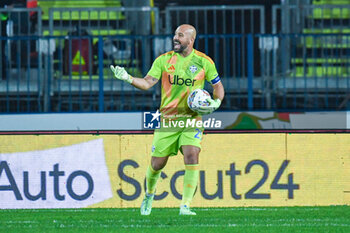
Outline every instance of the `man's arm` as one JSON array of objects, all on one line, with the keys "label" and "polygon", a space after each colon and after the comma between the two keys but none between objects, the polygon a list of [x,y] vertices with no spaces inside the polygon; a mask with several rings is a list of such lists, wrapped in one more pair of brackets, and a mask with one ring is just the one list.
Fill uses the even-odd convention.
[{"label": "man's arm", "polygon": [[147,90],[154,86],[159,80],[151,76],[147,75],[143,78],[132,77],[132,81],[131,85],[142,90]]},{"label": "man's arm", "polygon": [[217,83],[213,85],[212,84],[213,90],[213,97],[214,101],[216,99],[220,99],[221,103],[223,99],[225,94],[224,88],[222,83],[221,81]]},{"label": "man's arm", "polygon": [[204,114],[209,114],[213,112],[219,108],[224,97],[225,91],[224,93],[224,88],[221,82],[221,81],[217,83],[213,85],[212,84],[213,90],[213,99],[209,98],[207,100],[209,103],[209,105],[200,107],[199,113]]},{"label": "man's arm", "polygon": [[115,66],[111,65],[110,68],[114,74],[114,75],[116,78],[129,83],[135,87],[140,89],[143,90],[147,90],[149,89],[156,84],[159,80],[151,76],[147,75],[143,78],[141,78],[133,77],[127,73],[123,67]]}]

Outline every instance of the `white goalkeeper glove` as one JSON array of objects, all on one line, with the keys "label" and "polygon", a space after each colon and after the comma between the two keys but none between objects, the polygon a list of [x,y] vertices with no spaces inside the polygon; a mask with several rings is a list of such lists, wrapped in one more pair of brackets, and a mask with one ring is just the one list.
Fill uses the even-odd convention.
[{"label": "white goalkeeper glove", "polygon": [[208,106],[202,106],[196,111],[202,115],[210,114],[219,108],[221,104],[221,100],[220,99],[216,99],[214,100],[210,98],[209,98],[206,100],[210,103],[209,104]]},{"label": "white goalkeeper glove", "polygon": [[110,65],[110,68],[114,74],[114,75],[116,78],[129,83],[130,84],[131,84],[133,79],[132,76],[127,73],[123,67],[116,66]]}]

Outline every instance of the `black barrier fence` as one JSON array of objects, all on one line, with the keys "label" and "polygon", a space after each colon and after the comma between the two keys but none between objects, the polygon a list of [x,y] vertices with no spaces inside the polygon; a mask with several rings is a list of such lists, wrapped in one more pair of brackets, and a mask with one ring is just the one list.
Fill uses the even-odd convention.
[{"label": "black barrier fence", "polygon": [[[139,111],[155,109],[160,105],[160,83],[148,91],[141,91],[114,78],[109,66],[113,64],[125,67],[130,74],[137,77],[143,77],[149,70],[153,60],[171,46],[172,35],[146,36],[94,36],[86,34],[66,36],[24,36],[0,37],[1,42],[5,42],[7,50],[0,59],[5,66],[0,67],[7,71],[0,81],[0,111],[4,113],[17,112],[70,112]],[[350,34],[344,34],[264,34],[258,35],[221,34],[217,35],[198,35],[195,48],[207,54],[214,60],[225,87],[226,95],[221,110],[343,110],[348,109],[350,82]],[[287,43],[290,48],[290,56],[284,56]],[[212,89],[207,84],[206,89]]]}]

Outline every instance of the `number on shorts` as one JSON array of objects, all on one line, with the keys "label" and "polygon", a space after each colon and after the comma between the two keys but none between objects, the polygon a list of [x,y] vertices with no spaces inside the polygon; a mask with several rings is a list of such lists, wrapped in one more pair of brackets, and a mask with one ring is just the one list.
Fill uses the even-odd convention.
[{"label": "number on shorts", "polygon": [[194,138],[200,139],[201,141],[201,136],[202,134],[201,129],[200,131],[197,127],[196,129],[197,133],[195,134]]}]

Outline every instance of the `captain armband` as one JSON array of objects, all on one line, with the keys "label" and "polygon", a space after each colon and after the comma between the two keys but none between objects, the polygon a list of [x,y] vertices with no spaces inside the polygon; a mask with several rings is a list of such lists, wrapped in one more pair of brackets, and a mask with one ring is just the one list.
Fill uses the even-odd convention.
[{"label": "captain armband", "polygon": [[217,77],[212,80],[211,81],[212,86],[213,85],[221,81],[220,77],[218,75]]}]

